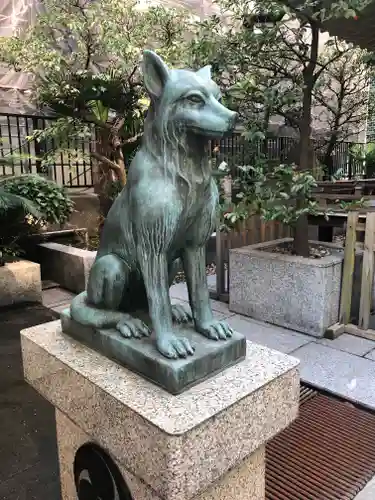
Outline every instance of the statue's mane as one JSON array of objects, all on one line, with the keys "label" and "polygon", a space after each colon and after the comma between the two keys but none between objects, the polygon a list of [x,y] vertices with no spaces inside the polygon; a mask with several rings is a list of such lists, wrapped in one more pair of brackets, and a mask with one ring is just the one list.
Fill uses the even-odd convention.
[{"label": "statue's mane", "polygon": [[[211,174],[209,170],[207,154],[208,139],[198,136],[194,136],[197,147],[194,148],[195,144],[191,137],[182,124],[176,124],[170,119],[170,115],[173,109],[173,105],[164,105],[151,102],[145,121],[144,130],[144,137],[143,144],[147,151],[151,155],[163,164],[167,174],[175,181],[181,179],[186,182],[190,189],[198,174],[200,180],[209,178]],[[188,160],[195,161],[197,170],[189,168]],[[207,158],[207,162],[203,161]]]}]

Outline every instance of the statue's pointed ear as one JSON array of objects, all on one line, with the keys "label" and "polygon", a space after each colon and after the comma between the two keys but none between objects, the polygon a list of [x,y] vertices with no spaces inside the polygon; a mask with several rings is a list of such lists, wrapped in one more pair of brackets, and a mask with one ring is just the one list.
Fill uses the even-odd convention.
[{"label": "statue's pointed ear", "polygon": [[168,68],[162,59],[154,52],[150,50],[144,50],[143,57],[142,66],[142,70],[144,78],[144,83],[146,88],[150,95],[156,98],[160,97],[162,93],[167,80],[169,75],[169,71]]},{"label": "statue's pointed ear", "polygon": [[197,71],[197,75],[204,80],[207,81],[211,80],[211,65],[207,65]]}]

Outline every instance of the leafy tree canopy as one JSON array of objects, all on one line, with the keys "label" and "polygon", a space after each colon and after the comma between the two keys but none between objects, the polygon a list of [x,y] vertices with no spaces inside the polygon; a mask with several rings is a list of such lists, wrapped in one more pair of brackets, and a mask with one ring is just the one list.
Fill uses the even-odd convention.
[{"label": "leafy tree canopy", "polygon": [[[142,85],[139,64],[144,48],[154,48],[170,65],[184,65],[186,35],[191,27],[191,15],[182,9],[169,9],[162,7],[152,7],[144,11],[132,0],[44,0],[43,5],[44,11],[27,31],[0,41],[0,59],[9,65],[32,76],[31,98],[40,108],[54,111],[60,118],[50,129],[35,134],[39,140],[53,138],[59,149],[53,153],[69,152],[72,144],[78,139],[87,139],[96,144],[91,149],[90,155],[98,160],[98,181],[103,191],[113,175],[124,185],[126,181],[126,169],[124,153],[135,148],[143,127],[143,114],[148,104]],[[96,126],[98,131],[97,138],[93,138],[92,125]],[[45,164],[51,162],[51,153],[44,158]]]}]

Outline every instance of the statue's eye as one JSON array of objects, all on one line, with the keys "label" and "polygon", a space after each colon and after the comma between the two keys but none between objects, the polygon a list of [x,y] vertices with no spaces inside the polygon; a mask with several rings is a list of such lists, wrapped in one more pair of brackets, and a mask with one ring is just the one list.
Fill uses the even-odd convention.
[{"label": "statue's eye", "polygon": [[188,96],[187,97],[188,101],[195,104],[202,104],[204,103],[204,99],[199,95],[197,94],[193,94]]}]

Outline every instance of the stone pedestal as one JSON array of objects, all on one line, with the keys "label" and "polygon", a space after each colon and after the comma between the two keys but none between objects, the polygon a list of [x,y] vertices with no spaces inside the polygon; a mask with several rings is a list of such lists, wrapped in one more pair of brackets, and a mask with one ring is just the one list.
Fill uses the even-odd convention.
[{"label": "stone pedestal", "polygon": [[36,263],[24,260],[8,263],[4,266],[0,268],[0,307],[24,303],[42,302],[42,287],[40,265]]},{"label": "stone pedestal", "polygon": [[53,280],[63,287],[72,292],[79,293],[85,290],[90,270],[96,257],[96,252],[77,248],[70,246],[53,242],[39,244],[39,261],[42,266],[43,279]]},{"label": "stone pedestal", "polygon": [[[114,485],[120,484],[116,497],[100,492],[99,498],[129,500],[265,500],[265,444],[276,434],[290,424],[297,415],[299,400],[299,383],[298,360],[255,344],[248,342],[246,359],[177,396],[171,394],[62,333],[60,321],[56,321],[25,330],[21,334],[25,379],[55,406],[63,500],[77,500],[76,484],[90,488],[95,484],[102,488],[108,483],[108,491],[114,492]],[[111,466],[101,468],[90,461],[87,449],[93,448],[92,456],[103,451],[111,460]],[[112,476],[110,483],[100,474],[109,474],[110,469]]]}]

